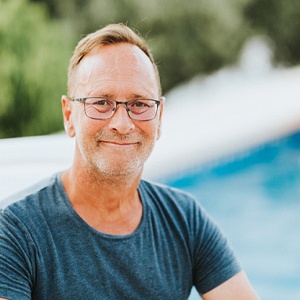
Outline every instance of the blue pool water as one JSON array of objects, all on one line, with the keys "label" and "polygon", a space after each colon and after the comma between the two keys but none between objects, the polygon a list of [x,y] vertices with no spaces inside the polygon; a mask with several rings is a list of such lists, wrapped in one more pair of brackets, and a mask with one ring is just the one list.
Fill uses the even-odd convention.
[{"label": "blue pool water", "polygon": [[[252,150],[214,164],[196,168],[187,174],[174,176],[164,182],[194,194],[210,214],[215,219],[227,236],[247,273],[252,284],[262,300],[300,299],[300,163],[300,132],[272,142]],[[200,299],[193,296],[190,299]]]}]

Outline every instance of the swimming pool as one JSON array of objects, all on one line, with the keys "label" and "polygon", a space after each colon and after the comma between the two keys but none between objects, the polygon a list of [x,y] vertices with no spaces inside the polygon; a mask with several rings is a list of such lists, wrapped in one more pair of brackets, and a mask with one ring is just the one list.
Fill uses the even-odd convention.
[{"label": "swimming pool", "polygon": [[[168,184],[183,189],[194,194],[206,209],[214,218],[228,237],[249,277],[252,284],[262,300],[300,299],[300,262],[299,258],[300,252],[300,131],[291,135],[272,142],[217,163],[199,167],[186,174],[174,176],[164,181]],[[189,299],[198,299],[193,295]]]}]

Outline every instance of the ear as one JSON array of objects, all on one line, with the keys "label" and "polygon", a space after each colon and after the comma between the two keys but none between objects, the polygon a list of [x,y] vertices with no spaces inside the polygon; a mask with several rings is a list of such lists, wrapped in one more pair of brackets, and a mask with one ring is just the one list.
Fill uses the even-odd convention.
[{"label": "ear", "polygon": [[166,101],[165,97],[161,97],[160,100],[161,102],[159,108],[159,116],[157,132],[157,140],[159,139],[161,135],[162,119],[163,111],[164,109],[165,99]]},{"label": "ear", "polygon": [[67,96],[63,95],[61,99],[62,104],[62,108],[64,123],[64,127],[66,132],[70,137],[74,137],[75,136],[75,132],[71,116],[72,114],[72,109],[73,107],[70,100]]}]

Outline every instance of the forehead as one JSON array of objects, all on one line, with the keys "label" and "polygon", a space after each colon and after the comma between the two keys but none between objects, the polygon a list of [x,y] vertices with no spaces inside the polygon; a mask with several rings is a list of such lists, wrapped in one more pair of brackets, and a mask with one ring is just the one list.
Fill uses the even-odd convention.
[{"label": "forehead", "polygon": [[121,43],[116,45],[98,46],[91,50],[82,60],[79,65],[77,76],[77,94],[81,92],[81,96],[94,96],[100,93],[112,94],[116,96],[120,94],[123,96],[133,94],[140,94],[149,97],[157,97],[159,90],[158,84],[153,65],[145,53],[137,46],[125,43]]}]

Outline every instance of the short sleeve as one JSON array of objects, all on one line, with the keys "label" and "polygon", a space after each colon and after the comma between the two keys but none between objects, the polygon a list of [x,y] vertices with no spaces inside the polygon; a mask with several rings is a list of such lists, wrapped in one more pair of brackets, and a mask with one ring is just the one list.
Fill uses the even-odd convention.
[{"label": "short sleeve", "polygon": [[0,297],[11,299],[26,300],[31,299],[32,275],[31,277],[33,266],[29,259],[30,247],[28,241],[29,236],[26,237],[25,228],[22,228],[22,224],[18,220],[11,212],[5,212],[0,209]]},{"label": "short sleeve", "polygon": [[223,234],[216,224],[200,206],[199,207],[194,222],[195,239],[194,254],[194,261],[193,284],[201,295],[213,289],[226,281],[241,271],[241,267],[235,256],[231,247]]}]

